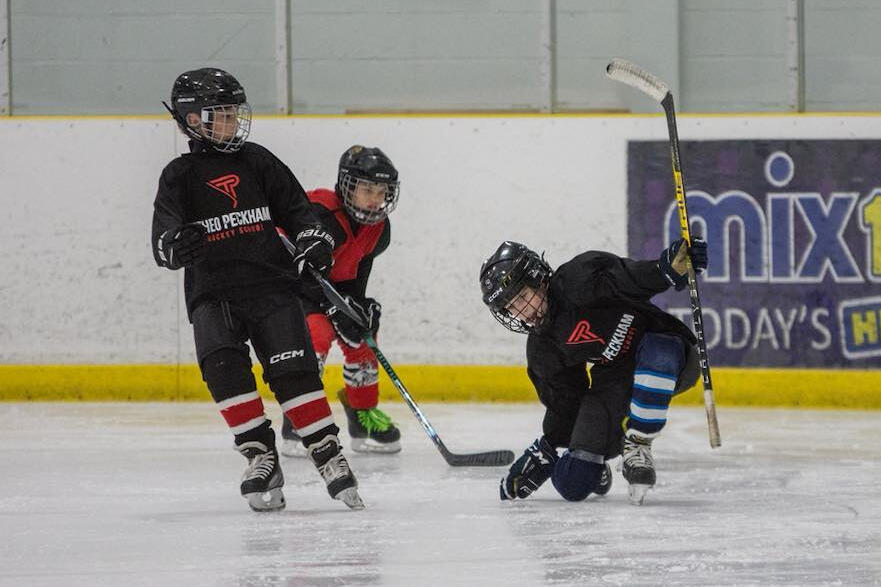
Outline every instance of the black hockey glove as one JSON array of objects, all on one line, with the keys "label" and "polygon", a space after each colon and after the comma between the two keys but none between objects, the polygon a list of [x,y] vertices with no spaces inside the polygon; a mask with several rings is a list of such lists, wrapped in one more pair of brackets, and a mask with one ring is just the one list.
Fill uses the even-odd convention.
[{"label": "black hockey glove", "polygon": [[666,279],[678,292],[687,286],[688,281],[686,263],[686,254],[690,252],[693,268],[698,275],[708,267],[707,243],[699,237],[693,237],[690,249],[684,245],[685,239],[679,239],[673,242],[661,255],[658,262],[658,266]]},{"label": "black hockey glove", "polygon": [[364,334],[368,333],[373,337],[378,330],[381,313],[381,305],[375,300],[371,298],[366,298],[363,303],[356,302],[351,296],[344,296],[344,298],[366,325],[366,329],[361,327],[351,318],[335,306],[331,306],[326,313],[339,339],[349,347],[356,348],[362,344]]},{"label": "black hockey glove", "polygon": [[533,442],[520,457],[512,464],[506,477],[501,480],[500,487],[500,500],[524,499],[529,496],[551,477],[558,458],[556,451],[545,438],[541,437]]},{"label": "black hockey glove", "polygon": [[307,264],[326,276],[333,264],[333,252],[335,245],[332,235],[325,230],[319,225],[313,225],[297,234],[294,243],[296,250],[293,260],[298,274],[302,274]]},{"label": "black hockey glove", "polygon": [[165,231],[158,239],[156,245],[157,254],[161,265],[174,270],[194,265],[204,258],[206,251],[205,247],[207,230],[201,223],[193,222]]}]

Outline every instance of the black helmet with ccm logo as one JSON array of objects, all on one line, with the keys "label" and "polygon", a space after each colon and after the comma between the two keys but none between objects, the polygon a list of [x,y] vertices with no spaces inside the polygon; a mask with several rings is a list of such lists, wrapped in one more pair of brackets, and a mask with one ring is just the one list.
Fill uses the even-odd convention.
[{"label": "black helmet with ccm logo", "polygon": [[[163,102],[183,132],[193,139],[221,152],[234,152],[239,150],[249,134],[251,118],[251,109],[247,102],[244,88],[233,75],[217,68],[202,68],[185,72],[178,76],[174,83],[171,94],[170,105]],[[188,116],[195,113],[196,117]]]},{"label": "black helmet with ccm logo", "polygon": [[[394,209],[397,205],[400,189],[397,170],[388,156],[378,148],[355,145],[345,151],[341,157],[338,170],[337,192],[343,200],[347,213],[358,223],[368,225],[383,221]],[[355,190],[360,182],[366,182],[380,188],[384,188],[384,200],[381,205],[374,209],[367,209],[358,205],[355,199]]]},{"label": "black helmet with ccm logo", "polygon": [[505,327],[515,332],[528,333],[541,324],[529,324],[511,315],[506,307],[525,286],[542,293],[552,274],[551,268],[544,258],[521,243],[506,240],[498,248],[483,264],[480,271],[480,283],[483,301],[489,308],[495,318]]}]

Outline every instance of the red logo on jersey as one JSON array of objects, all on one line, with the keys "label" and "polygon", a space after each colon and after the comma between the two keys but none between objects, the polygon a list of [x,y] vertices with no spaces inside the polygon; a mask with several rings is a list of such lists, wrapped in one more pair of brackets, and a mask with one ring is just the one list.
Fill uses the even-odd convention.
[{"label": "red logo on jersey", "polygon": [[590,330],[590,323],[586,320],[581,320],[576,325],[565,344],[578,344],[596,342],[605,344],[604,340]]},{"label": "red logo on jersey", "polygon": [[213,188],[231,199],[233,209],[237,208],[237,196],[235,188],[239,184],[240,180],[239,176],[234,174],[228,174],[206,182],[207,185]]}]

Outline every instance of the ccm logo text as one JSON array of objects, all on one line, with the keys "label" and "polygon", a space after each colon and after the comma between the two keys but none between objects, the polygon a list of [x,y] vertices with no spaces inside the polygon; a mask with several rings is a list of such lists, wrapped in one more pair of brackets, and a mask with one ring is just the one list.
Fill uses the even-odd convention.
[{"label": "ccm logo text", "polygon": [[297,357],[304,357],[304,350],[290,350],[271,356],[269,362],[270,364],[274,364],[284,360],[286,360]]}]

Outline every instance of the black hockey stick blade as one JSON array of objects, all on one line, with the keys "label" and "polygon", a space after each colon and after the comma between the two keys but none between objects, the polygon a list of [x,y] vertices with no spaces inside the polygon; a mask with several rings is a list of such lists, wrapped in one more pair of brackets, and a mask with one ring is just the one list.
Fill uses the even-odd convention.
[{"label": "black hockey stick blade", "polygon": [[445,449],[440,452],[450,466],[506,466],[511,464],[515,458],[514,452],[507,450],[502,450],[468,454],[459,454],[453,453]]},{"label": "black hockey stick blade", "polygon": [[[378,361],[385,371],[416,418],[420,423],[429,437],[434,443],[444,459],[451,466],[504,466],[512,463],[515,457],[513,452],[508,450],[492,451],[480,453],[457,454],[449,451],[403,383],[387,359],[381,351],[370,333],[365,333],[364,340],[373,351]],[[326,287],[338,296],[329,283]],[[316,280],[327,282],[317,275]],[[345,305],[345,300],[340,301]]]}]

